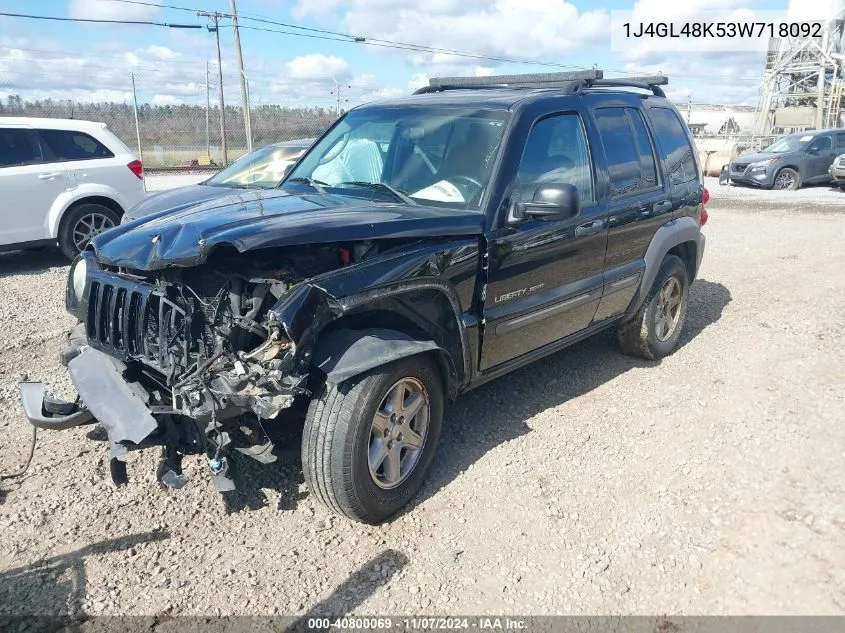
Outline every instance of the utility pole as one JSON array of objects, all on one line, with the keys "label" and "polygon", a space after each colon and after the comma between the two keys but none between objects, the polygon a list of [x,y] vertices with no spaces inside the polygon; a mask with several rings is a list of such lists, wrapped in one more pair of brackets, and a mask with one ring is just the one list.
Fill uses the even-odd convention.
[{"label": "utility pole", "polygon": [[236,4],[236,0],[230,0],[235,48],[239,71],[243,113],[244,126],[248,152],[252,152],[252,137],[249,98],[246,82],[239,32],[237,12]]},{"label": "utility pole", "polygon": [[228,162],[226,137],[225,109],[223,87],[222,62],[221,55],[219,29],[219,22],[222,14],[218,12],[208,12],[200,11],[196,15],[207,17],[214,22],[214,27],[208,26],[207,29],[215,33],[216,39],[218,70],[219,97],[220,113],[221,142],[222,158],[222,165],[226,166]]},{"label": "utility pole", "polygon": [[210,96],[209,73],[209,63],[207,59],[206,64],[206,107],[205,128],[206,144],[207,156],[210,165],[211,160],[210,149]]},{"label": "utility pole", "polygon": [[[351,85],[342,86],[333,76],[329,76],[334,82],[336,87],[335,91],[331,91],[330,94],[336,94],[336,116],[339,117],[341,109],[341,92],[342,88],[351,88]],[[346,101],[348,104],[348,99]]]}]

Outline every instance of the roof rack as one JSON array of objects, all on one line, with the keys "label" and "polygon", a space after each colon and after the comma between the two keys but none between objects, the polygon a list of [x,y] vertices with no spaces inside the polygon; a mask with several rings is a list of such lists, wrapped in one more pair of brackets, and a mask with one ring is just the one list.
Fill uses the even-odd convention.
[{"label": "roof rack", "polygon": [[661,75],[638,77],[604,78],[602,69],[593,69],[583,71],[552,73],[541,73],[517,75],[503,75],[480,77],[436,77],[429,80],[429,85],[416,90],[413,94],[422,94],[461,89],[519,88],[527,89],[550,88],[562,89],[565,94],[574,94],[586,87],[630,87],[653,91],[655,95],[665,97],[663,90],[659,86],[668,85],[668,77]]}]

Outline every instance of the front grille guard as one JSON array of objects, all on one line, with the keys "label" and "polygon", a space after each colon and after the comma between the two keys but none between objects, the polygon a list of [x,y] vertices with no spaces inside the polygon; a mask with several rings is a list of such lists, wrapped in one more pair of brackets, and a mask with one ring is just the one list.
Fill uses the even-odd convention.
[{"label": "front grille guard", "polygon": [[89,346],[124,360],[138,360],[166,376],[176,377],[189,365],[191,342],[191,320],[188,314],[165,296],[163,292],[148,284],[124,279],[99,271],[89,271],[88,300],[86,312],[86,330]]}]

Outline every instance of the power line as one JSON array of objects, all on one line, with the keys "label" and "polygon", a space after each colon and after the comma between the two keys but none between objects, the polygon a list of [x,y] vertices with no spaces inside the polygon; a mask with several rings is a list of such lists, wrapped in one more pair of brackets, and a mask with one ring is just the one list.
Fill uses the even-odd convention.
[{"label": "power line", "polygon": [[182,24],[163,22],[135,20],[117,20],[86,18],[70,18],[66,17],[23,14],[4,12],[0,12],[0,16],[16,18],[32,19],[56,21],[90,23],[118,24],[137,25],[158,26],[171,28],[192,29],[198,29],[205,28],[201,25],[195,24]]}]

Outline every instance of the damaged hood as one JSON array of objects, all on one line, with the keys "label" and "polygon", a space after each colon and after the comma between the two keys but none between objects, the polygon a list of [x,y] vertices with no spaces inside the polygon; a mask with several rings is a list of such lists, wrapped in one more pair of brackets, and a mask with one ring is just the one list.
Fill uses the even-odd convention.
[{"label": "damaged hood", "polygon": [[279,190],[217,198],[179,210],[167,209],[123,224],[97,237],[92,243],[98,258],[102,263],[139,270],[154,270],[174,266],[194,266],[204,262],[214,247],[227,244],[241,252],[270,247],[377,239],[470,235],[483,233],[484,214],[465,210],[378,202],[355,197],[330,194],[296,195]]},{"label": "damaged hood", "polygon": [[231,188],[201,184],[197,184],[151,194],[127,212],[123,222],[128,222],[135,219],[164,211],[177,211],[216,198],[223,198],[235,194],[246,197],[253,197],[261,192],[254,190],[235,190]]}]

